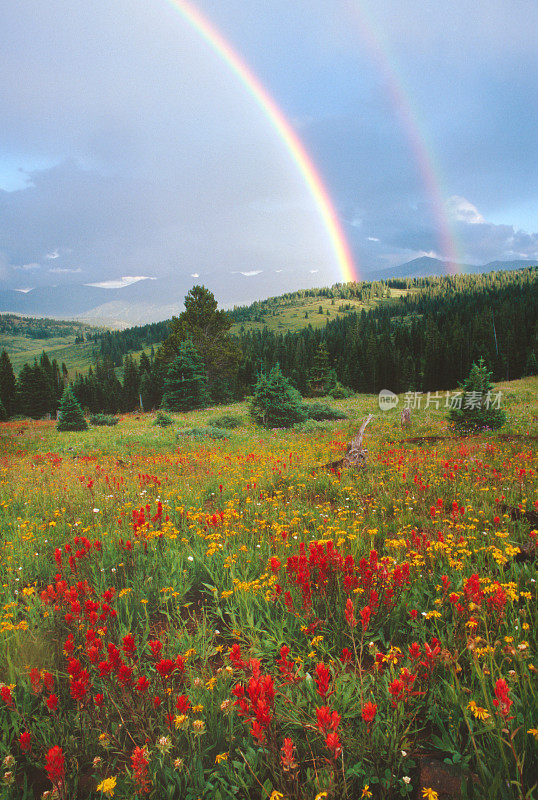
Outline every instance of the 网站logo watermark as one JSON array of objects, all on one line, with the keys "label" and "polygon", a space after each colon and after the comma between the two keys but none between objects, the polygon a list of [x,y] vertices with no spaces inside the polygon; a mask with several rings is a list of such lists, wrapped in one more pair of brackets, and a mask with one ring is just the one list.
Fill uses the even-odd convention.
[{"label": "\u7f51\u7ad9logo watermark", "polygon": [[[404,396],[403,403],[403,409],[424,410],[429,408],[438,409],[442,408],[451,409],[466,409],[470,410],[479,409],[500,409],[502,401],[502,391],[491,392],[472,391],[468,392],[454,391],[446,391],[445,393],[431,392],[407,391]],[[399,402],[398,396],[390,390],[384,389],[379,392],[378,401],[381,411],[388,411],[396,407]]]},{"label": "\u7f51\u7ad9logo watermark", "polygon": [[399,399],[397,395],[388,389],[384,389],[380,391],[378,398],[379,406],[382,411],[386,411],[396,407],[399,403]]}]

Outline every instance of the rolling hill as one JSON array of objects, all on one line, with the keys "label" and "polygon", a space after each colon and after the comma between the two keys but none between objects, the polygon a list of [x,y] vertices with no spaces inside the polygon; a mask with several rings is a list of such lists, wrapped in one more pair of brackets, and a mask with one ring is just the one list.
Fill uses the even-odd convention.
[{"label": "rolling hill", "polygon": [[[186,283],[184,276],[141,279],[120,288],[107,288],[79,283],[74,283],[20,290],[0,286],[0,312],[23,315],[75,320],[81,320],[88,324],[118,329],[166,319],[181,312],[183,297],[193,284],[190,277]],[[450,267],[443,261],[425,256],[389,269],[365,271],[364,278],[369,282],[394,278],[414,278],[443,275],[455,272],[469,274],[515,269],[533,265],[532,261],[495,261],[481,266],[464,264]],[[289,324],[296,330],[302,317],[287,315],[282,322],[284,327]],[[306,307],[302,310],[309,313],[315,309]]]}]

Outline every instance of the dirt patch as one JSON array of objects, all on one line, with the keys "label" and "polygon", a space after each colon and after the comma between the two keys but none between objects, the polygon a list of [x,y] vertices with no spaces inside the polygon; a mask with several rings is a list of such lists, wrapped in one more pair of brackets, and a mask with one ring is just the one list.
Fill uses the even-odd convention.
[{"label": "dirt patch", "polygon": [[[453,440],[454,437],[432,435],[430,436],[424,436],[410,437],[400,440],[402,444],[403,443],[424,444],[424,443],[431,444],[436,443],[442,441],[446,441]],[[390,442],[393,443],[399,443],[397,442]]]},{"label": "dirt patch", "polygon": [[538,435],[513,434],[503,433],[498,435],[498,439],[504,441],[538,441]]},{"label": "dirt patch", "polygon": [[437,759],[425,757],[420,760],[420,789],[426,788],[430,788],[437,792],[440,800],[458,800],[467,794],[463,795],[463,790],[470,776],[459,767],[447,764]]},{"label": "dirt patch", "polygon": [[510,506],[506,504],[501,504],[500,509],[503,514],[508,514],[512,520],[519,521],[521,520],[527,522],[533,526],[538,526],[538,512],[531,509],[523,511],[518,508]]}]

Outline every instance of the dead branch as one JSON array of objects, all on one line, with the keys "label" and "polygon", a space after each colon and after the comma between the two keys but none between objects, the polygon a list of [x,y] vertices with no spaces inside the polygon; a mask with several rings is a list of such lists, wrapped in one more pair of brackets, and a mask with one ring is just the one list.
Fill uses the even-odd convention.
[{"label": "dead branch", "polygon": [[322,469],[329,469],[333,470],[345,467],[351,467],[360,468],[365,466],[367,458],[367,449],[363,448],[362,443],[365,431],[367,426],[374,416],[370,414],[362,424],[358,434],[347,446],[346,452],[343,458],[329,463],[322,466]]}]

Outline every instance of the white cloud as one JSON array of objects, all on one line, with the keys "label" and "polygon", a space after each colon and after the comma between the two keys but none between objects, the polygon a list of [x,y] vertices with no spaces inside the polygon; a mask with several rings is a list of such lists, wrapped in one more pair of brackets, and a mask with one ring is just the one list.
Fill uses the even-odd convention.
[{"label": "white cloud", "polygon": [[260,274],[264,271],[262,270],[254,270],[250,271],[240,271],[240,274],[246,277],[250,277],[255,276]]},{"label": "white cloud", "polygon": [[369,240],[367,241],[375,242],[379,242],[380,240],[380,239],[376,237],[372,237],[370,236],[366,238]]},{"label": "white cloud", "polygon": [[157,279],[147,276],[123,276],[119,279],[85,284],[87,286],[105,289],[116,289],[123,288],[143,280],[155,280]]},{"label": "white cloud", "polygon": [[309,271],[311,275],[312,274],[315,274],[319,272],[319,270],[318,269],[314,269]]},{"label": "white cloud", "polygon": [[464,197],[456,195],[447,198],[446,205],[447,211],[452,218],[458,221],[474,224],[484,223],[485,219],[474,205]]},{"label": "white cloud", "polygon": [[59,252],[57,248],[50,253],[49,252],[46,256],[47,259],[52,260],[57,259],[59,256]]},{"label": "white cloud", "polygon": [[191,273],[191,277],[196,278],[200,277],[198,272],[197,274],[195,271],[195,273]]},{"label": "white cloud", "polygon": [[26,294],[32,291],[34,287],[24,287],[26,288],[21,288],[15,289],[15,291]]},{"label": "white cloud", "polygon": [[82,272],[82,268],[67,268],[55,267],[49,269],[49,273],[60,274],[77,274]]}]

